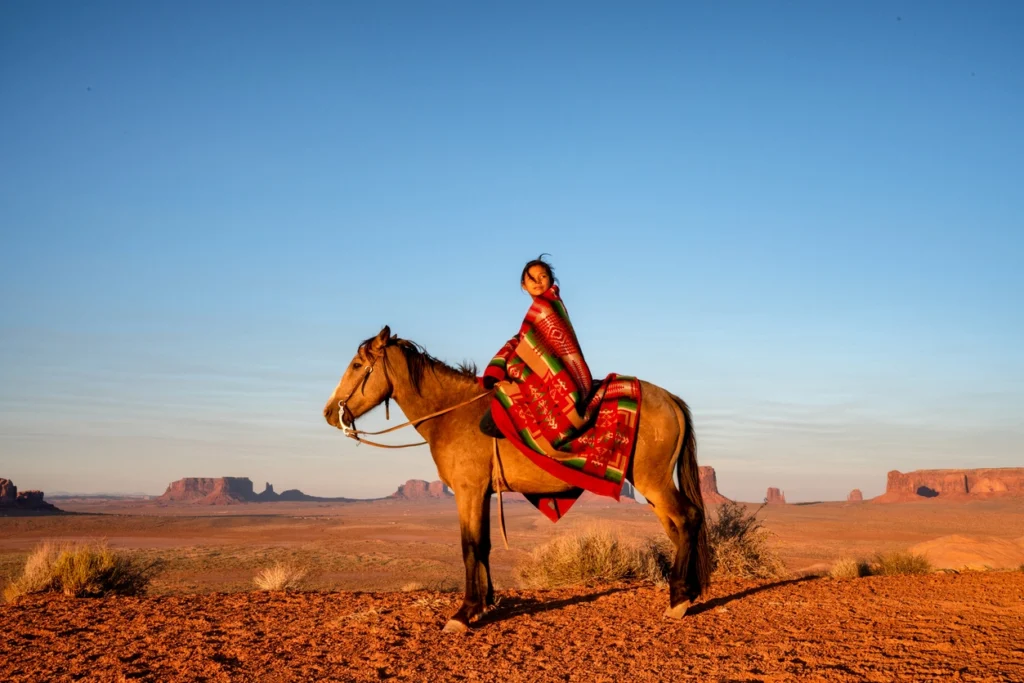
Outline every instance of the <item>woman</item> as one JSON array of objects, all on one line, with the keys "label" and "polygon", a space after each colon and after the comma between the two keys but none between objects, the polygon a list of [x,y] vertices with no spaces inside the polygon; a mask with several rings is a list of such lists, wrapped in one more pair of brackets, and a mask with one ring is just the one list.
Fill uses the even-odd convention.
[{"label": "woman", "polygon": [[486,367],[483,380],[485,388],[495,388],[496,400],[508,415],[518,434],[532,449],[542,454],[550,455],[575,435],[584,423],[584,414],[594,383],[556,284],[552,266],[541,256],[524,265],[521,277],[521,288],[532,296],[533,300],[518,334],[506,343]]},{"label": "woman", "polygon": [[539,468],[576,488],[549,497],[529,494],[525,497],[553,521],[564,515],[583,490],[618,499],[635,443],[641,396],[640,382],[634,377],[611,374],[596,388],[560,295],[551,266],[542,256],[526,264],[521,275],[521,287],[534,298],[518,334],[506,343],[488,365],[482,379],[484,386],[495,390],[491,406],[480,425],[484,432],[495,437],[505,436]]}]

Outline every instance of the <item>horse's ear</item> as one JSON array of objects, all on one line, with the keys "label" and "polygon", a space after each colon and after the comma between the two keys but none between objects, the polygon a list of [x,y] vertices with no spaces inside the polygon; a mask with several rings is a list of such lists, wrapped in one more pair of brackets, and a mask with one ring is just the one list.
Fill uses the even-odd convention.
[{"label": "horse's ear", "polygon": [[372,348],[376,351],[385,347],[391,335],[389,326],[385,325],[381,331],[373,341]]}]

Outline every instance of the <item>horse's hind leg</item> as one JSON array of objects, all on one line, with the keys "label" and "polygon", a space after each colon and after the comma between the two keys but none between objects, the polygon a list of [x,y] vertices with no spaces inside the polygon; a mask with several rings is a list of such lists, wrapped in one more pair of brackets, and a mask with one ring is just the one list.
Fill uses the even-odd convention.
[{"label": "horse's hind leg", "polygon": [[697,506],[689,502],[683,494],[678,490],[670,479],[667,484],[646,490],[637,482],[637,488],[653,508],[675,548],[675,557],[670,573],[669,581],[670,591],[670,606],[664,615],[675,618],[682,618],[691,602],[697,599],[701,592],[699,582],[695,580],[696,570],[692,566],[696,559],[694,544],[702,519],[702,514]]}]

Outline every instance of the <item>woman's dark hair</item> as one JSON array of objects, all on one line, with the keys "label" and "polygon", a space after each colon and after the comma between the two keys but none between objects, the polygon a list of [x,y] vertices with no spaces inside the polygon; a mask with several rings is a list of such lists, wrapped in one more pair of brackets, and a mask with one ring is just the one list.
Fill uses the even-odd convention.
[{"label": "woman's dark hair", "polygon": [[530,269],[535,266],[540,266],[545,269],[549,278],[552,283],[557,283],[554,273],[554,268],[549,262],[545,260],[545,256],[551,256],[545,253],[530,261],[523,268],[521,276],[521,284],[525,284],[526,277]]}]

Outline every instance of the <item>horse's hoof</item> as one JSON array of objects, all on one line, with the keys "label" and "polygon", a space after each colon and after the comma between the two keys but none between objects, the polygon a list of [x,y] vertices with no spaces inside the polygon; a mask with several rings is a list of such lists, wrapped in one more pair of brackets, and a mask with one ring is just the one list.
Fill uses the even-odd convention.
[{"label": "horse's hoof", "polygon": [[450,619],[443,628],[443,632],[452,633],[466,633],[469,629],[467,625],[460,621],[454,619]]},{"label": "horse's hoof", "polygon": [[666,608],[664,613],[664,617],[670,619],[680,619],[684,617],[690,605],[690,601],[683,601],[674,606]]}]

